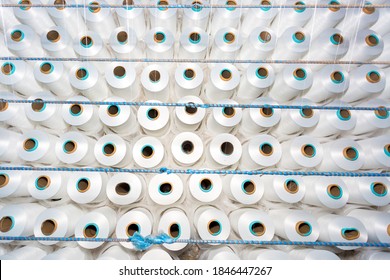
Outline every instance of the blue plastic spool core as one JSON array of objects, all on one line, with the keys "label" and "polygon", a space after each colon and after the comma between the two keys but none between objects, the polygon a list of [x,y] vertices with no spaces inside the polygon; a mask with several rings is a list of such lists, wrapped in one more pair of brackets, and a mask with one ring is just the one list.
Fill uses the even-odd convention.
[{"label": "blue plastic spool core", "polygon": [[195,32],[191,32],[189,36],[189,41],[193,44],[198,44],[201,40],[201,35],[199,33]]},{"label": "blue plastic spool core", "polygon": [[31,107],[34,112],[42,112],[44,111],[46,107],[46,103],[44,103],[42,99],[38,98],[36,99],[31,103]]},{"label": "blue plastic spool core", "polygon": [[[27,0],[21,0],[23,1],[19,1],[18,4],[26,5],[30,5],[32,4],[31,1]],[[20,8],[20,9],[25,11],[30,9],[32,7],[28,6],[22,7],[24,6],[18,8]]]},{"label": "blue plastic spool core", "polygon": [[351,112],[349,110],[345,109],[341,109],[337,110],[337,114],[336,112],[338,118],[343,121],[347,121],[351,119]]},{"label": "blue plastic spool core", "polygon": [[93,13],[97,13],[100,12],[101,8],[98,2],[91,2],[87,5],[95,5],[93,6],[88,7],[88,10]]},{"label": "blue plastic spool core", "polygon": [[87,178],[81,178],[77,181],[76,186],[76,188],[80,193],[84,193],[88,191],[90,189],[91,185],[90,180]]},{"label": "blue plastic spool core", "polygon": [[63,146],[63,150],[66,154],[70,154],[74,153],[77,149],[77,144],[76,142],[71,140],[68,140],[64,142]]},{"label": "blue plastic spool core", "polygon": [[118,31],[117,37],[117,41],[122,45],[126,44],[128,41],[128,33],[125,31],[120,31],[119,33]]},{"label": "blue plastic spool core", "polygon": [[208,224],[208,230],[211,235],[215,236],[219,235],[222,231],[222,227],[221,223],[217,220],[210,220]]},{"label": "blue plastic spool core", "polygon": [[294,4],[296,7],[294,9],[295,12],[300,13],[304,12],[306,9],[306,7],[301,7],[299,6],[306,5],[303,1],[299,1]]},{"label": "blue plastic spool core", "polygon": [[301,80],[305,80],[307,75],[305,69],[301,68],[298,68],[294,70],[293,75],[296,80],[301,81]]},{"label": "blue plastic spool core", "polygon": [[357,160],[359,156],[359,153],[357,149],[353,147],[346,147],[345,149],[344,147],[343,154],[344,158],[348,160],[353,161]]},{"label": "blue plastic spool core", "polygon": [[388,189],[386,185],[381,182],[373,182],[370,186],[371,191],[375,196],[382,197],[386,196],[388,192]]},{"label": "blue plastic spool core", "polygon": [[310,223],[306,221],[300,221],[296,223],[296,231],[299,235],[304,236],[309,236],[312,232],[312,227]]},{"label": "blue plastic spool core", "polygon": [[0,189],[5,186],[8,185],[9,181],[9,176],[7,174],[3,173],[1,173],[0,176]]},{"label": "blue plastic spool core", "polygon": [[54,69],[54,65],[52,63],[48,62],[43,62],[40,66],[40,72],[44,74],[48,74],[52,73]]},{"label": "blue plastic spool core", "polygon": [[332,184],[334,185],[329,185],[327,188],[327,193],[331,198],[336,200],[340,199],[343,195],[343,191],[341,187],[338,185]]},{"label": "blue plastic spool core", "polygon": [[256,191],[256,185],[253,181],[249,180],[246,180],[242,182],[241,186],[243,193],[248,194],[246,195],[251,195],[255,193]]},{"label": "blue plastic spool core", "polygon": [[341,233],[342,237],[347,240],[350,241],[358,239],[360,237],[360,233],[358,229],[354,228],[342,228]]},{"label": "blue plastic spool core", "polygon": [[80,41],[80,45],[85,48],[89,48],[92,47],[93,43],[93,39],[89,36],[85,36],[81,37]]},{"label": "blue plastic spool core", "polygon": [[380,106],[377,108],[383,108],[383,111],[382,109],[380,110],[375,110],[374,112],[376,117],[380,119],[387,119],[389,116],[389,111],[386,110],[384,106]]},{"label": "blue plastic spool core", "polygon": [[301,43],[305,41],[305,34],[303,32],[297,31],[299,32],[295,32],[292,36],[293,41],[297,43]]},{"label": "blue plastic spool core", "polygon": [[168,235],[173,238],[176,239],[178,239],[181,235],[181,228],[180,224],[176,223],[176,222],[172,223],[171,223],[168,229]]},{"label": "blue plastic spool core", "polygon": [[205,192],[209,192],[213,189],[213,185],[211,180],[207,178],[203,178],[200,182],[199,186],[202,191]]},{"label": "blue plastic spool core", "polygon": [[187,80],[193,80],[195,78],[196,74],[194,70],[190,68],[186,69],[185,69],[183,73],[183,77]]},{"label": "blue plastic spool core", "polygon": [[80,116],[82,114],[83,108],[80,104],[73,104],[69,107],[69,111],[72,116]]},{"label": "blue plastic spool core", "polygon": [[256,73],[255,71],[257,77],[260,79],[265,79],[267,78],[269,73],[268,74],[268,69],[264,67],[259,67],[258,69],[257,67]]},{"label": "blue plastic spool core", "polygon": [[12,75],[15,71],[16,68],[14,64],[9,62],[6,62],[5,64],[4,62],[1,68],[2,73],[6,75]]},{"label": "blue plastic spool core", "polygon": [[132,222],[128,224],[126,228],[126,233],[128,237],[132,237],[135,233],[139,233],[141,232],[141,228],[139,224],[134,222]]},{"label": "blue plastic spool core", "polygon": [[388,144],[384,146],[384,153],[388,156],[390,157],[390,144]]},{"label": "blue plastic spool core", "polygon": [[344,39],[344,38],[341,34],[337,33],[336,33],[332,35],[331,34],[330,39],[331,43],[335,45],[339,45],[343,43]]},{"label": "blue plastic spool core", "polygon": [[39,176],[35,181],[35,185],[36,189],[40,190],[41,191],[47,189],[49,187],[50,187],[51,182],[50,177],[46,176]]},{"label": "blue plastic spool core", "polygon": [[8,232],[12,230],[15,224],[15,221],[13,216],[3,216],[0,220],[0,232],[4,233]]},{"label": "blue plastic spool core", "polygon": [[203,3],[200,1],[193,1],[192,3],[193,7],[192,5],[192,10],[195,12],[200,12],[203,8],[201,7]]},{"label": "blue plastic spool core", "polygon": [[312,145],[310,144],[306,144],[301,147],[301,151],[304,156],[309,158],[313,158],[316,154],[316,148]]},{"label": "blue plastic spool core", "polygon": [[[270,7],[271,3],[271,2],[266,0],[262,0],[264,1],[261,1],[261,5],[263,6],[267,6],[269,5]],[[268,7],[261,7],[260,9],[264,11],[268,11],[272,8]]]},{"label": "blue plastic spool core", "polygon": [[89,77],[89,73],[87,69],[83,68],[79,68],[76,72],[76,78],[80,80],[85,80]]},{"label": "blue plastic spool core", "polygon": [[237,5],[236,1],[230,0],[228,1],[226,1],[225,5],[232,6],[230,7],[225,8],[230,11],[234,11],[236,8],[235,6]]},{"label": "blue plastic spool core", "polygon": [[164,32],[159,32],[161,31],[157,32],[154,35],[154,40],[155,42],[160,44],[165,42],[166,38],[166,36]]},{"label": "blue plastic spool core", "polygon": [[340,71],[335,71],[331,73],[330,77],[332,82],[336,84],[339,84],[344,82],[344,74]]},{"label": "blue plastic spool core", "polygon": [[165,182],[161,184],[160,185],[158,189],[159,193],[162,195],[168,195],[172,193],[173,189],[173,188],[172,184],[168,182]]},{"label": "blue plastic spool core", "polygon": [[83,232],[83,234],[85,238],[96,238],[98,236],[99,232],[99,228],[97,224],[93,223],[89,223],[84,227]]},{"label": "blue plastic spool core", "polygon": [[38,147],[38,140],[34,138],[29,138],[24,141],[23,146],[24,150],[28,152],[32,152],[36,150]]},{"label": "blue plastic spool core", "polygon": [[[162,5],[167,6],[169,5],[168,1],[158,1],[157,5],[161,5],[162,6]],[[167,7],[159,7],[158,9],[161,11],[165,11],[169,9]]]},{"label": "blue plastic spool core", "polygon": [[258,237],[264,235],[265,231],[266,233],[266,228],[264,224],[259,221],[254,221],[249,224],[249,229],[251,233],[251,234]]},{"label": "blue plastic spool core", "polygon": [[127,10],[131,10],[134,9],[130,6],[133,5],[134,5],[134,1],[132,0],[123,0],[122,5],[124,6],[123,8]]},{"label": "blue plastic spool core", "polygon": [[116,152],[116,147],[114,143],[108,142],[102,147],[102,151],[104,155],[109,157],[114,155]]},{"label": "blue plastic spool core", "polygon": [[267,31],[261,31],[258,37],[259,41],[263,43],[269,43],[267,42],[271,41],[272,37],[270,33]]},{"label": "blue plastic spool core", "polygon": [[116,78],[121,79],[125,78],[126,76],[126,71],[125,67],[121,66],[117,66],[113,69],[113,73]]},{"label": "blue plastic spool core", "polygon": [[24,32],[22,30],[16,29],[11,32],[11,39],[16,42],[19,42],[23,40],[24,38]]}]

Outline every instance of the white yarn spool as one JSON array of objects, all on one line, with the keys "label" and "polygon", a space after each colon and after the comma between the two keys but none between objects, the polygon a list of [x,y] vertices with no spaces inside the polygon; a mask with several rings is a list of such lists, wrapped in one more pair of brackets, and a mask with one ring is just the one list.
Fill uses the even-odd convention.
[{"label": "white yarn spool", "polygon": [[[206,126],[210,134],[230,133],[238,126],[241,121],[242,117],[242,109],[233,107],[215,107],[209,115],[206,122]],[[226,99],[218,102],[217,104],[238,105],[237,102],[230,99]]]},{"label": "white yarn spool", "polygon": [[147,25],[145,19],[145,10],[142,8],[132,8],[127,5],[138,5],[142,4],[142,1],[136,0],[125,0],[122,2],[123,8],[116,8],[115,11],[118,17],[119,23],[121,27],[125,27],[127,28],[131,27],[136,33],[138,39],[142,39],[145,34]]},{"label": "white yarn spool", "polygon": [[[33,124],[27,118],[25,114],[24,105],[20,103],[10,103],[4,100],[23,100],[18,96],[9,92],[0,91],[0,121],[6,124],[24,129],[33,129]],[[5,137],[3,139],[9,139],[11,138]]]},{"label": "white yarn spool", "polygon": [[201,92],[202,85],[204,81],[204,74],[202,68],[197,64],[189,63],[187,64],[180,64],[176,67],[174,78],[175,76],[175,95],[180,98],[187,96],[199,96]]},{"label": "white yarn spool", "polygon": [[376,137],[358,141],[358,143],[362,148],[365,160],[362,169],[380,169],[384,168],[385,169],[390,167],[390,135],[384,135]]},{"label": "white yarn spool", "polygon": [[251,204],[255,204],[259,202],[263,195],[265,188],[261,179],[257,176],[234,174],[236,175],[227,175],[223,180],[224,186],[224,191],[228,197],[232,200],[236,201],[239,203],[247,205]]},{"label": "white yarn spool", "polygon": [[261,177],[261,179],[266,187],[264,189],[264,198],[269,201],[290,203],[296,203],[302,200],[305,194],[306,188],[302,176],[277,176],[265,175]]},{"label": "white yarn spool", "polygon": [[[181,131],[193,131],[198,129],[204,118],[206,113],[206,109],[199,107],[183,106],[179,106],[174,109],[176,118],[175,117],[174,123],[177,129]],[[203,104],[203,101],[199,97],[193,96],[186,96],[178,100],[178,103],[199,104]]]},{"label": "white yarn spool", "polygon": [[[173,35],[173,36],[176,34],[177,30],[177,10],[179,9],[173,8],[168,8],[161,7],[157,8],[150,8],[149,11],[150,18],[151,28],[154,28],[163,26],[167,28]],[[163,1],[157,0],[153,0],[154,4],[157,5],[177,5],[176,1],[172,0],[167,0]]]}]

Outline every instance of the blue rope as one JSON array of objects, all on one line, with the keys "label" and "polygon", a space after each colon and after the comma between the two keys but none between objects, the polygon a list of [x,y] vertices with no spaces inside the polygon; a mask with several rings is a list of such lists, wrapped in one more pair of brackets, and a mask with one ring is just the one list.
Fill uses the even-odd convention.
[{"label": "blue rope", "polygon": [[115,168],[105,168],[101,167],[95,168],[62,167],[36,167],[14,166],[0,166],[0,170],[17,171],[44,171],[67,172],[95,172],[118,173],[147,173],[151,174],[155,173],[160,174],[164,173],[171,174],[207,174],[230,175],[238,174],[241,175],[268,175],[291,176],[315,176],[338,177],[390,177],[390,172],[379,173],[375,172],[337,172],[329,171],[331,172],[308,171],[269,171],[253,170],[249,171],[243,170],[214,170],[192,169],[171,169],[166,167],[162,167],[158,169],[131,169],[125,168],[121,169]]},{"label": "blue rope", "polygon": [[305,60],[272,60],[266,59],[254,60],[242,59],[238,60],[234,59],[184,59],[180,58],[172,59],[139,58],[95,58],[97,57],[89,58],[65,58],[43,57],[0,57],[0,60],[15,61],[41,61],[80,62],[130,62],[137,63],[135,62],[154,63],[206,63],[204,64],[213,63],[222,63],[239,64],[243,63],[248,64],[260,63],[273,64],[330,64],[349,65],[354,64],[363,65],[370,64],[390,65],[390,61],[341,61],[343,60],[335,61],[331,60],[327,61]]},{"label": "blue rope", "polygon": [[22,99],[18,100],[8,99],[0,99],[1,102],[28,104],[36,103],[55,104],[69,104],[92,105],[107,105],[130,106],[150,106],[157,107],[161,106],[168,107],[180,107],[203,108],[224,108],[228,107],[235,108],[253,108],[258,109],[262,108],[285,109],[295,109],[299,110],[302,109],[325,110],[343,110],[366,111],[390,111],[390,107],[367,107],[333,106],[304,105],[282,105],[260,104],[220,104],[216,103],[210,104],[188,103],[179,103],[157,102],[130,102],[108,101],[82,101],[60,100],[26,100]]},{"label": "blue rope", "polygon": [[27,237],[19,236],[0,236],[0,241],[48,241],[71,242],[131,242],[137,250],[145,250],[154,245],[169,244],[179,243],[196,244],[202,245],[207,244],[239,245],[287,246],[292,245],[301,246],[321,246],[325,247],[342,246],[373,247],[390,247],[390,243],[372,242],[333,242],[315,241],[311,242],[301,241],[269,241],[247,240],[208,240],[186,239],[175,239],[168,236],[167,234],[163,233],[156,236],[150,236],[142,237],[139,233],[135,233],[132,237],[126,238],[90,238],[68,237],[35,237],[31,236]]}]

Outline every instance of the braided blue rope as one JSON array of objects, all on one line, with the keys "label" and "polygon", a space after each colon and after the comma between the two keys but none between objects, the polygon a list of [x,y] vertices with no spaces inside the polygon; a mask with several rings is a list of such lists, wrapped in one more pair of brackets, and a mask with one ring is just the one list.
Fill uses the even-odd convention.
[{"label": "braided blue rope", "polygon": [[371,64],[390,65],[390,61],[344,61],[341,60],[337,61],[331,60],[327,61],[305,60],[272,60],[266,59],[254,60],[242,59],[238,60],[234,59],[183,59],[179,58],[173,59],[166,59],[144,58],[130,58],[126,59],[122,58],[99,58],[95,57],[91,58],[65,58],[43,57],[0,57],[0,60],[13,61],[44,61],[77,62],[130,62],[137,63],[135,62],[154,63],[206,63],[204,64],[213,63],[224,63],[239,64],[243,63],[252,64],[256,63],[277,64],[331,64],[348,65],[355,64],[362,65]]},{"label": "braided blue rope", "polygon": [[0,97],[0,101],[5,102],[11,103],[30,104],[34,103],[57,104],[69,104],[92,105],[107,105],[130,106],[134,106],[173,107],[180,107],[203,108],[224,108],[228,107],[235,108],[253,108],[258,109],[262,108],[285,109],[302,109],[325,110],[344,110],[367,111],[390,111],[390,107],[367,107],[333,106],[305,105],[288,105],[254,104],[220,104],[214,103],[210,104],[188,103],[157,102],[130,102],[108,101],[83,101],[61,100],[26,100],[22,99],[18,100],[8,99],[1,99]]},{"label": "braided blue rope", "polygon": [[337,172],[329,171],[331,172],[308,171],[274,171],[248,170],[214,170],[192,169],[171,169],[166,167],[162,167],[158,169],[147,169],[139,168],[133,169],[125,168],[121,169],[115,168],[106,168],[102,167],[94,168],[62,167],[37,167],[15,166],[0,166],[0,170],[17,171],[45,171],[68,172],[95,172],[118,173],[147,173],[151,174],[155,173],[160,174],[164,173],[171,174],[207,174],[230,175],[238,174],[241,175],[268,175],[291,176],[315,176],[338,177],[390,177],[390,172],[379,173],[375,172]]},{"label": "braided blue rope", "polygon": [[291,245],[302,246],[321,246],[325,247],[342,246],[371,247],[382,247],[380,248],[390,247],[390,243],[372,242],[333,242],[315,241],[311,242],[301,241],[269,241],[247,240],[208,240],[186,239],[175,239],[168,236],[167,234],[163,233],[156,236],[150,236],[142,237],[139,233],[135,233],[132,237],[126,238],[90,238],[68,237],[35,237],[31,236],[27,237],[19,236],[0,236],[0,241],[53,241],[76,242],[131,242],[137,250],[145,250],[154,245],[179,243],[196,244],[202,245],[207,244],[239,245],[250,245],[279,246],[287,246]]}]

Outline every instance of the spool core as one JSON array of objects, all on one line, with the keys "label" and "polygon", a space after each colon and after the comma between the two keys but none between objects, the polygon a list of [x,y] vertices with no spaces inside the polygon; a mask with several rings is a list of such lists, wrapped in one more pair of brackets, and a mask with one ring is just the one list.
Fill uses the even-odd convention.
[{"label": "spool core", "polygon": [[366,14],[371,14],[375,12],[375,7],[366,6],[362,8],[362,11]]},{"label": "spool core", "polygon": [[353,161],[357,159],[358,157],[358,151],[353,147],[346,147],[345,149],[344,147],[343,153],[344,157],[349,160]]},{"label": "spool core", "polygon": [[222,229],[222,227],[219,221],[215,220],[213,220],[208,223],[208,230],[211,235],[215,236],[219,234],[220,234],[220,233]]},{"label": "spool core", "polygon": [[228,118],[230,118],[234,116],[235,114],[235,109],[232,107],[224,107],[222,110],[224,116]]},{"label": "spool core", "polygon": [[[340,10],[340,8],[338,7],[329,7],[329,10],[333,12],[336,12]],[[331,1],[330,0],[329,5],[333,5],[333,6],[337,5],[337,6],[341,4],[337,1]]]},{"label": "spool core", "polygon": [[0,231],[4,233],[7,232],[9,232],[13,227],[14,223],[13,218],[8,216],[5,216],[0,219]]},{"label": "spool core", "polygon": [[[191,115],[196,113],[197,111],[197,107],[187,106],[185,106],[185,111],[186,113]],[[193,102],[189,102],[189,104],[194,104]]]},{"label": "spool core", "polygon": [[331,197],[335,199],[339,199],[342,195],[342,190],[340,186],[338,185],[329,185],[327,188],[327,192]]},{"label": "spool core", "polygon": [[180,235],[180,226],[176,223],[172,223],[169,228],[169,235],[173,238],[178,238]]},{"label": "spool core", "polygon": [[226,69],[222,70],[220,74],[220,78],[224,81],[228,81],[232,78],[232,74],[230,70]]},{"label": "spool core", "polygon": [[114,117],[119,115],[120,110],[118,106],[116,105],[111,105],[107,107],[107,112],[110,117]]},{"label": "spool core", "polygon": [[313,109],[309,108],[302,108],[300,111],[301,115],[305,118],[311,118],[314,114],[314,113]]},{"label": "spool core", "polygon": [[87,70],[83,68],[79,68],[76,72],[76,75],[77,79],[81,80],[85,80],[88,76],[88,72]]},{"label": "spool core", "polygon": [[15,66],[11,63],[4,63],[1,68],[3,74],[4,73],[6,75],[11,75],[15,70]]},{"label": "spool core", "polygon": [[388,190],[387,191],[387,186],[384,184],[380,182],[376,182],[372,184],[372,190],[374,194],[378,196],[382,196],[386,195]]},{"label": "spool core", "polygon": [[122,66],[117,66],[113,69],[113,73],[116,77],[121,78],[122,78],[126,76],[126,69]]},{"label": "spool core", "polygon": [[[156,4],[159,5],[164,5],[165,6],[169,5],[168,1],[160,1]],[[168,9],[168,8],[163,7],[159,7],[158,9],[164,11]]]},{"label": "spool core", "polygon": [[121,182],[116,185],[115,190],[117,194],[122,196],[126,195],[130,192],[131,188],[129,184],[125,182]]},{"label": "spool core", "polygon": [[166,195],[172,192],[173,187],[172,187],[171,183],[165,182],[167,183],[164,183],[159,186],[159,190],[161,194]]},{"label": "spool core", "polygon": [[118,31],[117,38],[118,42],[122,44],[126,43],[128,39],[128,35],[126,31],[120,31],[119,33]]},{"label": "spool core", "polygon": [[379,38],[376,36],[372,34],[367,36],[366,35],[365,42],[366,42],[368,46],[377,46],[379,43]]},{"label": "spool core", "polygon": [[263,79],[268,77],[268,71],[267,69],[263,67],[260,67],[258,68],[256,73],[258,77]]},{"label": "spool core", "polygon": [[[259,37],[260,41],[264,43],[269,43],[267,42],[271,41],[272,37],[270,33],[266,31],[261,31],[259,35]],[[262,5],[264,5],[263,3]]]},{"label": "spool core", "polygon": [[357,229],[353,228],[343,228],[341,234],[344,239],[349,240],[354,240],[359,238],[360,237],[360,233]]},{"label": "spool core", "polygon": [[55,30],[50,30],[52,31],[49,31],[46,35],[47,40],[53,43],[56,42],[58,42],[60,40],[60,36],[59,32]]},{"label": "spool core", "polygon": [[[388,117],[389,115],[388,111],[386,110],[384,106],[380,106],[377,108],[382,108],[380,109],[382,110],[375,110],[374,112],[377,117],[383,119]],[[382,109],[383,108],[383,111]]]},{"label": "spool core", "polygon": [[92,224],[89,224],[84,228],[83,233],[86,238],[96,238],[98,231],[98,229],[96,225]]},{"label": "spool core", "polygon": [[250,230],[252,234],[256,236],[261,236],[265,234],[266,228],[264,224],[263,223],[256,221],[258,222],[253,222],[250,226]]},{"label": "spool core", "polygon": [[132,237],[136,232],[138,233],[140,232],[140,228],[138,224],[134,223],[130,223],[127,227],[126,232],[128,237]]},{"label": "spool core", "polygon": [[152,70],[149,74],[149,78],[151,82],[158,82],[160,80],[161,76],[160,72],[156,70]]},{"label": "spool core", "polygon": [[315,148],[314,146],[310,144],[305,144],[307,145],[303,145],[301,149],[302,154],[306,157],[312,158],[311,157],[315,156],[316,152]]},{"label": "spool core", "polygon": [[44,107],[45,109],[45,104],[42,99],[38,98],[39,99],[35,99],[31,104],[31,107],[34,112],[39,112],[43,111]]},{"label": "spool core", "polygon": [[116,149],[115,145],[111,143],[108,143],[104,145],[103,150],[104,155],[109,156],[111,156],[115,154],[116,150]]},{"label": "spool core", "polygon": [[273,108],[272,108],[262,107],[264,108],[260,108],[260,114],[265,117],[271,117],[273,114]]},{"label": "spool core", "polygon": [[229,142],[224,142],[223,144],[222,142],[220,149],[221,147],[221,152],[226,155],[230,155],[234,152],[234,148],[233,144],[232,144]]},{"label": "spool core", "polygon": [[332,72],[330,78],[331,76],[331,80],[335,83],[340,83],[344,81],[344,75],[339,71],[334,71],[336,72]]},{"label": "spool core", "polygon": [[302,32],[295,32],[293,36],[296,41],[300,43],[304,41],[305,39],[305,34]]},{"label": "spool core", "polygon": [[63,147],[64,151],[68,154],[74,153],[77,149],[77,143],[71,140],[65,142]]},{"label": "spool core", "polygon": [[344,39],[342,35],[338,33],[336,33],[332,35],[331,38],[331,42],[336,45],[339,45],[343,43]]},{"label": "spool core", "polygon": [[58,6],[56,8],[56,9],[61,10],[65,9],[64,5],[65,6],[67,4],[65,0],[55,0],[54,3],[54,5]]},{"label": "spool core", "polygon": [[89,9],[92,13],[98,13],[101,9],[101,8],[98,2],[90,2],[89,5],[94,5],[87,8]]},{"label": "spool core", "polygon": [[158,109],[152,108],[148,110],[147,114],[149,119],[155,120],[156,119],[159,117],[159,113]]},{"label": "spool core", "polygon": [[311,234],[312,229],[311,225],[307,222],[303,221],[301,221],[296,224],[296,231],[299,235],[303,236],[307,236]]},{"label": "spool core", "polygon": [[349,120],[351,117],[351,112],[348,110],[344,109],[340,109],[338,112],[338,113],[342,120]]},{"label": "spool core", "polygon": [[38,145],[37,141],[36,140],[32,138],[29,138],[25,140],[23,146],[26,151],[31,151],[35,150]]},{"label": "spool core", "polygon": [[82,110],[83,110],[81,105],[77,104],[72,104],[70,107],[70,111],[72,114],[73,115],[77,115],[81,114]]},{"label": "spool core", "polygon": [[11,32],[11,39],[16,42],[19,42],[23,40],[24,36],[23,32],[20,30],[13,30],[15,31]]},{"label": "spool core", "polygon": [[287,180],[286,182],[285,180],[284,187],[285,189],[288,193],[293,194],[297,193],[299,189],[299,187],[298,183],[294,180]]},{"label": "spool core", "polygon": [[225,33],[224,36],[224,41],[229,44],[233,43],[235,40],[235,35],[233,33],[229,32],[227,33]]},{"label": "spool core", "polygon": [[298,68],[294,70],[293,75],[297,80],[304,80],[306,77],[306,72],[305,70],[301,68]]},{"label": "spool core", "polygon": [[80,179],[77,183],[77,189],[79,192],[84,193],[89,190],[90,186],[90,181],[88,179],[84,178]]},{"label": "spool core", "polygon": [[5,186],[9,183],[9,178],[7,174],[0,174],[0,188],[1,188]]},{"label": "spool core", "polygon": [[195,43],[199,43],[201,38],[201,35],[199,33],[195,32],[191,32],[189,36],[189,38],[190,42]]},{"label": "spool core", "polygon": [[191,154],[193,152],[194,148],[194,144],[190,141],[184,141],[181,146],[182,151],[186,154]]},{"label": "spool core", "polygon": [[256,190],[256,186],[254,182],[249,180],[245,181],[242,185],[242,189],[244,193],[248,195],[252,195]]},{"label": "spool core", "polygon": [[141,152],[143,157],[146,158],[151,158],[154,153],[154,151],[152,147],[148,145],[143,147]]},{"label": "spool core", "polygon": [[305,12],[306,7],[298,7],[301,6],[305,5],[305,3],[301,1],[299,1],[294,4],[296,7],[294,7],[294,10],[299,13],[303,12],[304,10]]},{"label": "spool core", "polygon": [[200,187],[203,191],[207,191],[206,192],[211,190],[212,188],[212,181],[210,179],[206,178],[200,181]]},{"label": "spool core", "polygon": [[83,47],[84,47],[88,48],[92,46],[93,45],[93,41],[91,37],[89,36],[83,36],[82,38],[81,36],[80,43]]},{"label": "spool core", "polygon": [[40,66],[40,71],[45,74],[48,74],[52,72],[54,67],[53,66],[51,63],[44,62],[46,63],[42,63]]},{"label": "spool core", "polygon": [[366,78],[368,82],[373,83],[378,83],[381,79],[381,77],[379,73],[375,71],[369,71],[371,72],[367,73]]},{"label": "spool core", "polygon": [[7,110],[8,108],[8,102],[3,99],[0,99],[0,112],[3,112]]},{"label": "spool core", "polygon": [[165,40],[165,34],[162,32],[156,32],[154,35],[154,41],[157,43],[163,43]]},{"label": "spool core", "polygon": [[267,143],[264,143],[260,145],[259,150],[261,154],[265,156],[269,156],[273,154],[273,148],[271,144]]},{"label": "spool core", "polygon": [[50,186],[51,182],[50,177],[46,176],[41,176],[36,179],[36,187],[41,190],[45,190],[46,189]]},{"label": "spool core", "polygon": [[189,80],[190,80],[194,79],[196,75],[194,70],[190,68],[186,69],[185,69],[184,73],[184,77]]},{"label": "spool core", "polygon": [[52,235],[56,230],[57,228],[57,222],[55,220],[49,219],[42,222],[41,227],[41,233],[42,231],[43,235],[48,236]]}]

